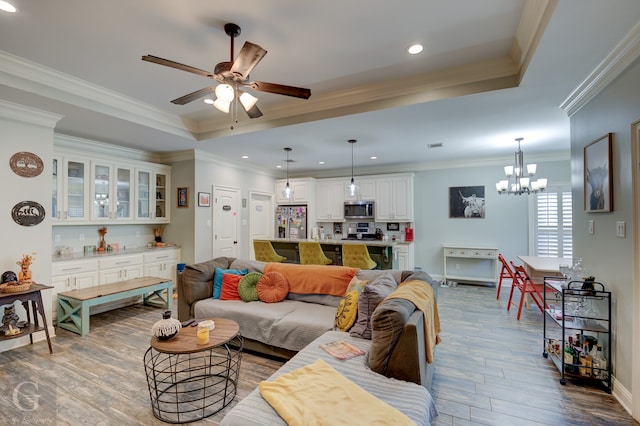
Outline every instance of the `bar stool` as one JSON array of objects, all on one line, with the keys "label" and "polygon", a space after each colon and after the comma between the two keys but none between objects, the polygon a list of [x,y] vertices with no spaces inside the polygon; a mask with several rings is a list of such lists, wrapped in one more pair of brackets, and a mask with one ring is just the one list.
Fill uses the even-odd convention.
[{"label": "bar stool", "polygon": [[332,263],[331,259],[325,256],[319,243],[317,242],[298,242],[299,249],[300,261],[301,264],[328,265]]},{"label": "bar stool", "polygon": [[366,244],[348,244],[344,243],[342,247],[342,262],[343,266],[353,267],[366,270],[373,269],[377,266],[377,263],[371,259]]},{"label": "bar stool", "polygon": [[270,241],[262,240],[253,240],[254,251],[256,260],[264,262],[283,262],[287,258],[278,254],[273,247]]}]

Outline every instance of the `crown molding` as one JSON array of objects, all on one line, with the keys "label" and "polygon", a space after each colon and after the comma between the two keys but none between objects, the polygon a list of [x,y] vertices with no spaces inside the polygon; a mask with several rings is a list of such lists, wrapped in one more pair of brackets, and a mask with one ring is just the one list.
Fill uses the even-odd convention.
[{"label": "crown molding", "polygon": [[132,160],[154,162],[162,162],[159,154],[133,148],[129,148],[98,141],[92,140],[56,133],[54,135],[54,147],[78,151],[79,155],[88,153],[102,155],[109,157],[114,157],[124,158]]},{"label": "crown molding", "polygon": [[515,38],[511,50],[511,55],[519,72],[520,80],[524,74],[527,68],[543,35],[556,7],[558,0],[527,0],[524,7],[520,22],[516,31]]},{"label": "crown molding", "polygon": [[28,107],[11,102],[0,100],[0,117],[48,128],[53,129],[58,121],[64,117],[64,116]]},{"label": "crown molding", "polygon": [[559,107],[563,110],[571,117],[628,68],[640,55],[640,23],[638,23],[625,36],[605,58],[573,92],[572,92]]},{"label": "crown molding", "polygon": [[0,50],[0,83],[24,91],[91,110],[124,120],[163,131],[178,136],[190,139],[194,139],[191,129],[197,127],[195,123],[113,91],[19,57]]}]

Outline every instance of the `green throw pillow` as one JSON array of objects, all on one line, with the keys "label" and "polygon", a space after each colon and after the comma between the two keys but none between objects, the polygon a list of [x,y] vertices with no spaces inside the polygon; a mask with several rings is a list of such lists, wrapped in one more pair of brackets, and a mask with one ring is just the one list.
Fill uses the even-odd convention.
[{"label": "green throw pillow", "polygon": [[238,292],[242,300],[246,302],[255,301],[259,300],[258,294],[256,288],[256,286],[263,274],[259,272],[250,272],[242,277],[238,285]]}]

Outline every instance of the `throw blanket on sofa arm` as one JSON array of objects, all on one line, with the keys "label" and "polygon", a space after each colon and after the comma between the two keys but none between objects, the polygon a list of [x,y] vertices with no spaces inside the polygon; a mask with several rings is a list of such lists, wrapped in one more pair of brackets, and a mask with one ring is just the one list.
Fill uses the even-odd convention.
[{"label": "throw blanket on sofa arm", "polygon": [[424,327],[427,363],[433,363],[434,346],[440,343],[440,335],[441,329],[434,289],[429,285],[422,281],[416,280],[412,280],[401,283],[394,292],[387,297],[389,299],[397,298],[407,300],[413,303],[424,315]]},{"label": "throw blanket on sofa arm", "polygon": [[324,361],[319,359],[313,363],[284,374],[271,381],[264,381],[259,384],[259,389],[262,396],[286,422],[288,426],[318,424],[337,425],[369,424],[388,425],[416,425],[413,421],[397,409],[377,398],[341,374]]}]

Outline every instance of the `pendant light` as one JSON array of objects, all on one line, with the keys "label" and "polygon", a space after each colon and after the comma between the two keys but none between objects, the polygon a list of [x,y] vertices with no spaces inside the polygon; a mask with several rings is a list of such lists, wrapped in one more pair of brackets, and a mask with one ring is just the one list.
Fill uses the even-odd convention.
[{"label": "pendant light", "polygon": [[351,146],[351,161],[351,170],[351,178],[350,183],[348,187],[348,196],[352,197],[356,197],[358,195],[359,189],[355,182],[354,177],[354,144],[358,141],[354,139],[349,139],[347,142],[352,145]]},{"label": "pendant light", "polygon": [[293,196],[294,191],[292,187],[290,186],[289,181],[289,163],[294,160],[289,160],[289,152],[293,150],[291,149],[293,148],[287,147],[283,149],[286,153],[286,185],[282,192],[283,197],[290,200]]}]

